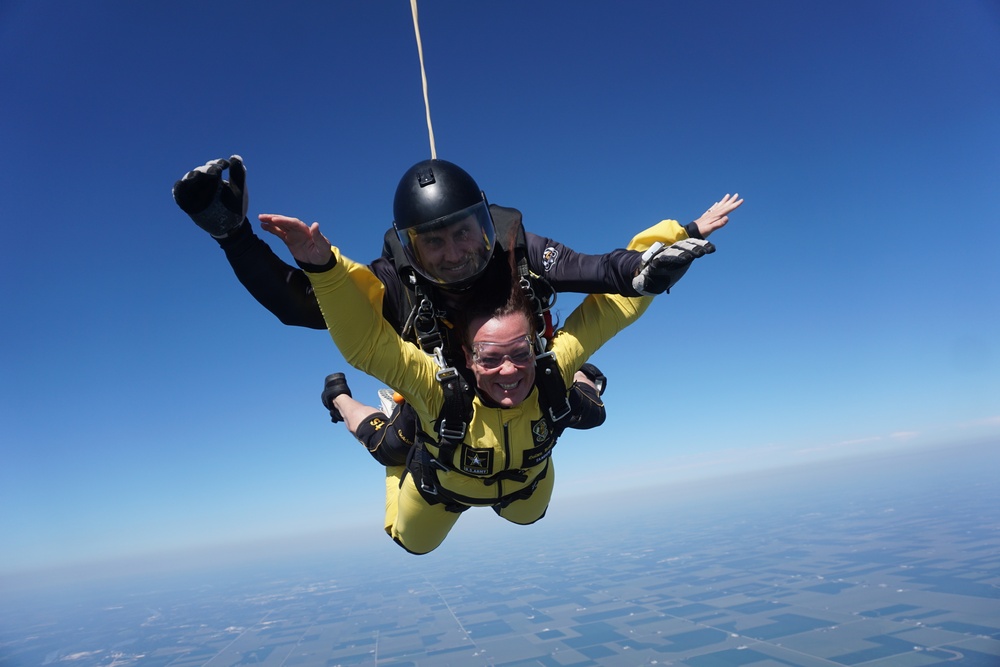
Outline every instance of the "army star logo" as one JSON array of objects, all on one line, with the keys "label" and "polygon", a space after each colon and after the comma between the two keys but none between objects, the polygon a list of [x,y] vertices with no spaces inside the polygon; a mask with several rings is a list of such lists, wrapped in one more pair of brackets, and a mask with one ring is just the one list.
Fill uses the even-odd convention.
[{"label": "army star logo", "polygon": [[478,449],[463,445],[462,466],[462,471],[471,474],[482,475],[491,474],[493,465],[493,449]]}]

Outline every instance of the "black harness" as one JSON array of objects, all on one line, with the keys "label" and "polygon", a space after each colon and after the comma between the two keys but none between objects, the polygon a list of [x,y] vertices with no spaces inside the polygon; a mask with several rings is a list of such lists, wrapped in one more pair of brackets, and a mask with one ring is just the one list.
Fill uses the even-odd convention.
[{"label": "black harness", "polygon": [[[474,389],[466,375],[452,362],[456,346],[446,311],[437,309],[433,302],[433,287],[413,268],[394,232],[391,228],[386,234],[383,253],[392,258],[405,286],[409,308],[402,334],[402,338],[416,342],[424,352],[434,357],[438,365],[436,376],[443,393],[443,406],[435,423],[436,439],[419,429],[406,464],[425,500],[431,504],[444,503],[449,511],[463,512],[476,499],[466,499],[445,493],[438,483],[436,471],[452,471],[456,452],[463,443],[472,418]],[[545,350],[552,335],[551,309],[555,302],[555,292],[544,278],[529,269],[527,245],[519,210],[490,205],[490,211],[494,221],[498,246],[507,252],[513,252],[520,286],[529,299],[535,314],[536,387],[542,412],[546,442],[552,443],[541,450],[532,465],[548,460],[555,440],[568,425],[571,411],[566,386],[552,352]],[[482,478],[487,486],[503,480],[525,481],[527,477],[523,470],[504,470],[494,474],[477,474],[463,467],[462,474]],[[532,484],[517,492],[503,497],[495,507],[502,508],[517,500],[529,497],[548,470],[548,464]],[[437,447],[437,456],[432,455],[426,444]],[[513,248],[506,248],[508,239],[513,239]]]}]

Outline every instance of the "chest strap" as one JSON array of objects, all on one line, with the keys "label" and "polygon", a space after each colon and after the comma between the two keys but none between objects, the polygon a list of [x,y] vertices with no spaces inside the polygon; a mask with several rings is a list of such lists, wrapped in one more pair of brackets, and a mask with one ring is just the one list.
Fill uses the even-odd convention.
[{"label": "chest strap", "polygon": [[416,298],[416,302],[409,315],[403,334],[404,341],[411,329],[415,336],[418,344],[425,353],[434,354],[436,350],[445,348],[445,340],[439,325],[439,319],[444,314],[437,311],[434,306],[429,294],[422,284],[416,282],[413,287]]},{"label": "chest strap", "polygon": [[443,404],[435,425],[437,436],[439,454],[437,463],[445,469],[450,469],[456,448],[462,443],[468,432],[468,427],[472,417],[474,392],[465,379],[454,366],[446,366],[442,349],[440,347],[435,350],[434,357],[439,367],[435,377],[439,382],[443,396]]}]

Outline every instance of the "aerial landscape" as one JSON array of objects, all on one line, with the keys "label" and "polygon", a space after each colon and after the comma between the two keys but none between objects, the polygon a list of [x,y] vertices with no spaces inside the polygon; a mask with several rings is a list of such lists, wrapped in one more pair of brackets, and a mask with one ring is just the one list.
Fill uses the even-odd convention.
[{"label": "aerial landscape", "polygon": [[741,665],[954,665],[990,667],[1000,662],[1000,488],[993,479],[998,447],[994,444],[922,452],[904,457],[850,460],[816,470],[788,469],[769,475],[717,480],[668,498],[653,516],[630,515],[623,504],[621,521],[550,518],[554,525],[490,540],[490,532],[472,530],[443,553],[421,558],[399,558],[388,540],[364,548],[315,551],[273,562],[108,580],[90,591],[81,586],[23,592],[0,616],[0,665],[169,665],[173,667],[252,665],[481,665],[514,666],[689,665],[695,667]]}]

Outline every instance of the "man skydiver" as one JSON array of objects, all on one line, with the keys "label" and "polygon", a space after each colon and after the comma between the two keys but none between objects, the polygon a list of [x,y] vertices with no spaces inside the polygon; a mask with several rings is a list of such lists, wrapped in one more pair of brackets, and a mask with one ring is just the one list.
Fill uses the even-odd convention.
[{"label": "man skydiver", "polygon": [[[522,280],[536,301],[539,330],[546,328],[545,316],[556,292],[609,293],[630,296],[661,294],[679,277],[660,246],[644,253],[619,249],[605,255],[582,255],[556,242],[523,231],[519,210],[490,205],[475,180],[460,167],[444,160],[425,160],[411,167],[402,177],[394,199],[394,226],[384,236],[383,254],[369,266],[385,287],[381,314],[399,334],[431,353],[439,348],[450,367],[465,369],[449,338],[448,315],[476,299],[477,285],[511,279],[511,264],[516,264]],[[247,218],[248,200],[243,160],[235,154],[228,160],[214,160],[188,173],[174,185],[173,195],[180,208],[218,241],[238,278],[254,297],[285,324],[320,329],[327,328],[305,273],[279,259],[262,239],[255,235]],[[701,239],[728,223],[728,215],[743,202],[728,195],[685,228],[673,221],[661,223],[662,240],[666,245],[690,237]],[[566,426],[589,429],[604,422],[605,410],[593,385],[596,375],[569,394],[572,416]],[[351,395],[345,380],[329,381],[321,397],[334,422],[343,419],[332,400],[339,394]],[[396,450],[403,451],[413,440],[415,419],[402,418],[389,437],[401,437]],[[359,440],[386,435],[375,429],[371,434],[357,433]],[[222,179],[227,168],[231,179]]]}]

